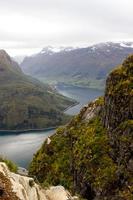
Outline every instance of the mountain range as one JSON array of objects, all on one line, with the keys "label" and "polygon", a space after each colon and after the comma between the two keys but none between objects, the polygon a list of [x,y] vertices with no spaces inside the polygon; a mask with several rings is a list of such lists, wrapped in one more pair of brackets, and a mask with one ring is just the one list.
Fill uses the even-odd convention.
[{"label": "mountain range", "polygon": [[108,74],[115,66],[120,64],[125,57],[133,52],[133,42],[108,42],[106,43],[102,43],[94,45],[88,47],[80,48],[65,47],[55,48],[50,46],[43,48],[41,52],[25,58],[21,64],[21,68],[25,73],[33,76],[47,83],[59,83],[59,82],[78,86],[94,88],[103,89],[105,85],[105,81]]},{"label": "mountain range", "polygon": [[67,118],[63,113],[64,109],[71,105],[73,101],[57,93],[57,92],[47,85],[42,83],[34,78],[31,77],[24,74],[16,62],[14,62],[8,54],[4,50],[0,50],[0,129],[8,130],[8,129],[12,130],[37,129],[44,128],[52,126],[56,126],[63,123]]}]

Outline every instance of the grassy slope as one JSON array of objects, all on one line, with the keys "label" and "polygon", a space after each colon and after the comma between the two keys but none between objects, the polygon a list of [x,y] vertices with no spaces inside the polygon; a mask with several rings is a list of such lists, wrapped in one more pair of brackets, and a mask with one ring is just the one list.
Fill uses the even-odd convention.
[{"label": "grassy slope", "polygon": [[72,104],[72,101],[58,94],[54,91],[48,86],[43,84],[35,79],[34,79],[23,74],[17,64],[11,60],[9,56],[4,51],[0,51],[0,129],[19,129],[40,128],[44,128],[50,126],[55,126],[63,123],[67,118],[62,111],[70,105]]}]

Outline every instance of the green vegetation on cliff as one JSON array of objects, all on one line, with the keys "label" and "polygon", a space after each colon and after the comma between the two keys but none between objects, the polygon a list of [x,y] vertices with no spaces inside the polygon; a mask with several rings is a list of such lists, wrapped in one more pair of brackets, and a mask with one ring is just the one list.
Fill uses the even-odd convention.
[{"label": "green vegetation on cliff", "polygon": [[68,99],[52,90],[48,85],[45,85],[35,79],[25,75],[21,70],[17,64],[13,61],[11,59],[8,55],[4,50],[0,50],[0,129],[35,129],[44,128],[52,126],[55,126],[66,123],[64,122],[68,120],[68,117],[63,114],[64,109],[71,105],[73,102],[72,100]]},{"label": "green vegetation on cliff", "polygon": [[50,143],[48,139],[34,156],[29,169],[30,174],[35,175],[43,186],[49,185],[55,185],[62,184],[71,191],[79,194],[84,198],[90,200],[96,199],[99,200],[133,200],[133,87],[132,83],[133,77],[133,56],[129,56],[119,68],[114,70],[109,76],[107,80],[106,89],[104,99],[100,98],[84,107],[76,117],[74,117],[68,125],[57,130],[56,134],[50,137]]},{"label": "green vegetation on cliff", "polygon": [[15,172],[16,173],[18,168],[16,164],[10,160],[7,159],[1,156],[0,157],[0,162],[2,162],[6,163],[6,164],[11,172]]},{"label": "green vegetation on cliff", "polygon": [[111,184],[116,179],[115,174],[117,167],[109,156],[110,147],[108,144],[108,138],[99,118],[97,117],[87,123],[78,123],[77,126],[72,126],[65,131],[63,128],[58,130],[56,134],[50,138],[52,142],[48,145],[46,141],[41,148],[36,154],[30,167],[30,173],[34,175],[44,184],[58,185],[59,184],[63,185],[70,190],[74,192],[75,191],[80,193],[81,188],[83,191],[86,183],[91,183],[91,186],[103,190]]}]

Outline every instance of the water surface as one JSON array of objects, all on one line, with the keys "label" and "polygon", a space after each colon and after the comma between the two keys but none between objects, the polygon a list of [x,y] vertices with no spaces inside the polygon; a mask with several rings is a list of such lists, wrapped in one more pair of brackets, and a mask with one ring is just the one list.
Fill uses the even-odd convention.
[{"label": "water surface", "polygon": [[68,114],[73,115],[77,114],[84,105],[102,95],[103,95],[103,91],[101,90],[85,88],[73,86],[69,86],[64,84],[58,84],[56,87],[57,91],[63,95],[74,99],[79,102],[79,104],[73,107],[72,107],[65,112]]},{"label": "water surface", "polygon": [[19,166],[27,168],[29,163],[33,156],[33,155],[39,148],[46,138],[54,133],[54,130],[50,130],[48,131],[42,131],[17,134],[1,134],[0,132],[0,154],[6,157],[15,162]]}]

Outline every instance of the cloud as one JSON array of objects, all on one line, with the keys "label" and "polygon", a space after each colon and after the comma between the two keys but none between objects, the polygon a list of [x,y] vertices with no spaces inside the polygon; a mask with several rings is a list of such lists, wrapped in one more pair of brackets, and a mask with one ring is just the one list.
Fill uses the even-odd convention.
[{"label": "cloud", "polygon": [[133,20],[132,10],[133,6],[133,1],[131,0],[90,0],[18,0],[5,0],[0,2],[0,48],[12,49],[14,53],[16,48],[16,54],[18,53],[17,49],[21,51],[29,48],[29,50],[40,48],[40,49],[47,45],[54,45],[58,46],[62,45],[71,46],[88,45],[94,43],[105,41],[114,40],[122,40],[126,39],[131,40],[133,39],[133,28],[132,24]]}]

